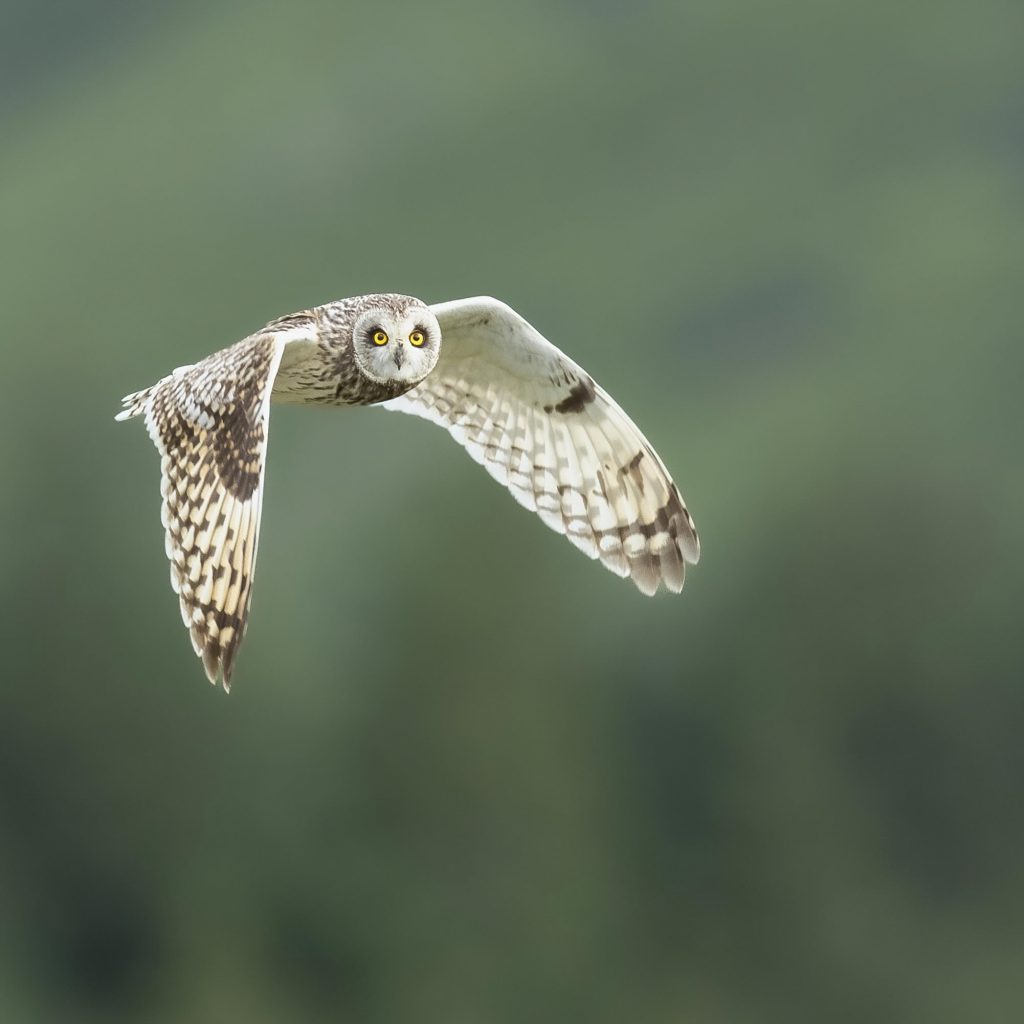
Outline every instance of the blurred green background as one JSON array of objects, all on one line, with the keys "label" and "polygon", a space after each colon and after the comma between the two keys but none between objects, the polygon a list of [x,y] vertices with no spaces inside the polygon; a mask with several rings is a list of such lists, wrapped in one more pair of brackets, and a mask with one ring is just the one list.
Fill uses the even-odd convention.
[{"label": "blurred green background", "polygon": [[[33,3],[0,2],[0,301],[5,319],[0,427],[0,619],[5,637],[0,707],[0,1019],[5,1021],[708,1022],[1012,1021],[1024,1016],[1024,673],[1019,606],[1024,578],[1021,300],[1024,253],[1024,6],[1005,0],[958,3],[497,3]],[[386,289],[437,301],[485,292],[505,299],[581,363],[631,412],[671,467],[700,527],[705,554],[680,597],[643,598],[527,515],[437,428],[377,411],[274,411],[258,584],[231,697],[210,688],[181,628],[162,549],[156,456],[140,424],[114,424],[120,396],[234,341],[276,315],[341,296]]]}]

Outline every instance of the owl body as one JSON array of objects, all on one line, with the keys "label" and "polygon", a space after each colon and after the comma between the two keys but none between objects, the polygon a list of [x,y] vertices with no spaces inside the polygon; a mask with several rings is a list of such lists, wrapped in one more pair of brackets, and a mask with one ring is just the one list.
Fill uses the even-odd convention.
[{"label": "owl body", "polygon": [[683,585],[686,564],[699,560],[699,544],[693,521],[662,460],[629,417],[584,371],[507,305],[487,297],[428,305],[413,297],[388,293],[343,299],[279,318],[248,337],[125,398],[119,420],[141,415],[161,456],[161,512],[172,587],[178,595],[182,618],[210,679],[229,689],[235,658],[246,627],[258,544],[271,403],[330,405],[376,405],[422,417],[442,426],[522,504],[590,557],[651,595],[662,585],[677,593]]}]

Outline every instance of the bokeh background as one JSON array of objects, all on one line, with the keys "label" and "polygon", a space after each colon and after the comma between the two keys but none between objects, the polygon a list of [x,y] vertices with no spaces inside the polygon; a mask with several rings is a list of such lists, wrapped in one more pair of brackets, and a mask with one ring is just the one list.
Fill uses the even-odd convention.
[{"label": "bokeh background", "polygon": [[[1024,776],[1022,286],[1024,263],[1024,7],[1017,2],[496,2],[426,4],[30,2],[0,2],[0,305],[4,317],[0,419],[0,1020],[13,1021],[683,1022],[1012,1021],[1024,1015]],[[400,290],[434,301],[482,293],[503,297],[584,365],[630,410],[671,467],[700,527],[705,552],[681,596],[646,599],[544,529],[434,426],[381,412],[276,410],[253,616],[230,698],[208,686],[179,622],[162,551],[156,457],[139,423],[114,424],[120,396],[237,339],[274,316],[339,296]]]}]

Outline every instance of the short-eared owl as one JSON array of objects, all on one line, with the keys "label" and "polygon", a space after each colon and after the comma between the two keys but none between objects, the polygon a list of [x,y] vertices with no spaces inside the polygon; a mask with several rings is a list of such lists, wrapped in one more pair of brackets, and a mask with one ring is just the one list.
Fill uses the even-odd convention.
[{"label": "short-eared owl", "polygon": [[141,415],[161,456],[162,515],[171,580],[195,649],[211,682],[229,687],[237,651],[245,630],[257,551],[271,402],[330,405],[375,405],[420,416],[441,425],[522,504],[584,552],[650,595],[663,583],[669,591],[681,591],[686,563],[698,562],[699,544],[694,524],[664,464],[632,421],[593,379],[508,306],[490,297],[470,298],[429,306],[407,295],[381,294],[348,298],[279,318],[245,339],[190,366],[180,367],[152,386],[125,398],[119,420]]}]

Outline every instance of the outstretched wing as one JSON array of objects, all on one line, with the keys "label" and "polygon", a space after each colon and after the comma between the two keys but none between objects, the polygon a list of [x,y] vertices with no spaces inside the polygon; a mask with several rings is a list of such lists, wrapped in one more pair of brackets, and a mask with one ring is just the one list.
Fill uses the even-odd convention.
[{"label": "outstretched wing", "polygon": [[661,459],[629,417],[593,379],[508,306],[492,298],[479,297],[432,305],[442,331],[440,360],[429,377],[404,396],[384,403],[382,407],[421,416],[441,425],[521,503],[592,558],[599,558],[610,570],[633,581],[646,594],[654,594],[661,582],[674,593],[682,589],[686,562],[697,563],[699,544],[693,521]]},{"label": "outstretched wing", "polygon": [[211,682],[216,684],[219,675],[228,691],[237,650],[245,631],[258,544],[269,421],[270,395],[286,343],[296,340],[312,340],[313,322],[301,315],[274,322],[260,332],[191,366],[182,367],[151,387],[125,398],[119,420],[143,414],[149,433],[161,456],[162,515],[172,587],[179,596],[182,617]]}]

